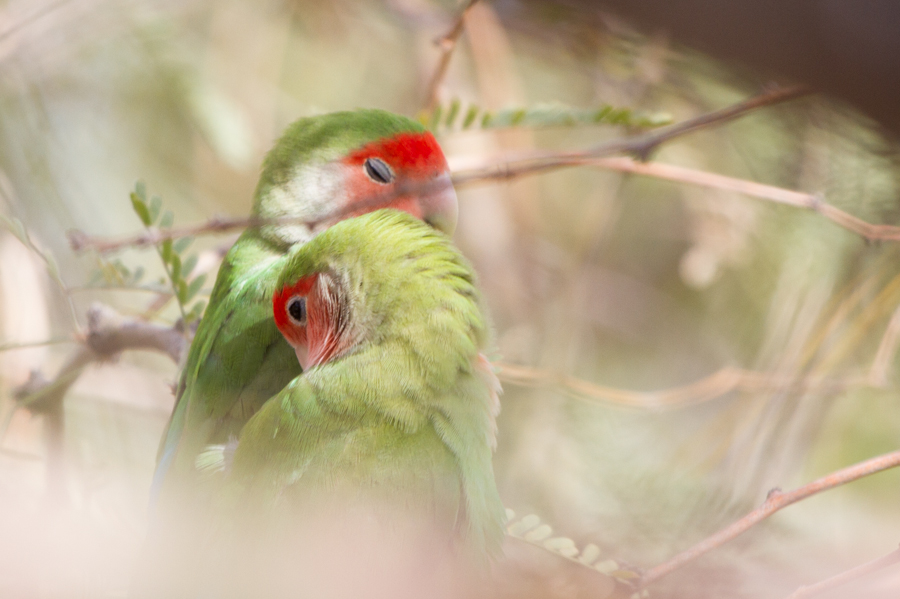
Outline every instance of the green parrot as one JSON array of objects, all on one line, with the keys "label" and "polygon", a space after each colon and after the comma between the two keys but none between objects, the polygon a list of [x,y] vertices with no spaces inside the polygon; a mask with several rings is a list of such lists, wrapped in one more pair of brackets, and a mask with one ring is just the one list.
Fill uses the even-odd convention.
[{"label": "green parrot", "polygon": [[444,155],[433,136],[415,121],[380,110],[361,110],[304,118],[292,124],[266,157],[255,195],[253,215],[265,219],[297,219],[289,223],[275,223],[247,230],[225,256],[205,314],[196,332],[176,392],[176,405],[161,444],[151,491],[151,504],[155,513],[179,511],[195,501],[203,486],[194,464],[197,456],[206,445],[228,442],[266,401],[302,372],[294,351],[281,336],[271,316],[271,296],[276,279],[283,270],[289,248],[305,242],[337,220],[388,206],[403,210],[450,234],[456,226],[457,202]]},{"label": "green parrot", "polygon": [[294,349],[305,371],[261,406],[231,443],[206,448],[197,464],[218,478],[219,508],[211,511],[215,541],[202,551],[213,570],[204,575],[203,595],[247,597],[457,597],[469,594],[463,589],[466,576],[499,552],[504,535],[505,512],[497,492],[491,461],[495,442],[499,384],[483,353],[490,338],[471,267],[445,236],[404,211],[385,209],[339,222],[306,243],[292,247],[276,280],[270,306],[277,328]]}]

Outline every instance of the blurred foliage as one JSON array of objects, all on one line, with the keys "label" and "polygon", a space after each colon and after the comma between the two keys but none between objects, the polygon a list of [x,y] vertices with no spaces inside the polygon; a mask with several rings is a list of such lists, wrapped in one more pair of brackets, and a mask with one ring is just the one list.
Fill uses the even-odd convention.
[{"label": "blurred foliage", "polygon": [[[890,359],[883,387],[864,384],[889,321],[900,303],[900,246],[867,243],[816,214],[710,189],[583,167],[461,190],[457,242],[477,267],[496,326],[498,354],[506,361],[570,374],[602,385],[649,391],[687,384],[729,365],[771,374],[789,382],[758,391],[738,391],[695,405],[646,410],[584,403],[553,390],[506,385],[495,470],[506,503],[519,514],[535,514],[579,547],[598,546],[599,559],[648,566],[673,555],[760,503],[771,487],[789,488],[897,445],[897,360]],[[248,214],[261,158],[287,123],[301,116],[363,106],[419,115],[439,52],[433,43],[456,19],[457,4],[438,0],[340,1],[156,0],[53,2],[4,3],[0,53],[0,213],[19,239],[0,232],[0,344],[71,335],[68,300],[80,319],[93,300],[164,323],[197,315],[204,272],[212,273],[229,239],[200,237],[191,248],[161,244],[158,255],[134,249],[109,259],[71,253],[64,240],[67,228],[110,237],[135,232],[135,211],[145,226],[202,221],[218,213]],[[453,167],[481,165],[506,152],[583,149],[660,122],[658,114],[677,122],[752,95],[761,83],[743,70],[642,35],[599,12],[577,12],[561,3],[503,1],[473,7],[441,90],[437,132]],[[158,439],[170,412],[176,367],[156,355],[127,354],[117,363],[88,372],[66,400],[69,516],[55,521],[40,510],[44,481],[42,457],[41,421],[16,413],[0,456],[0,556],[0,595],[52,597],[105,596],[121,593],[145,526],[145,503]],[[771,108],[663,145],[654,160],[822,195],[827,201],[872,223],[900,223],[897,152],[848,107],[819,98]],[[653,587],[669,597],[771,597],[889,551],[896,545],[898,473],[892,471],[799,504]],[[4,410],[32,367],[51,375],[67,357],[67,347],[7,351],[0,354],[0,398]],[[22,239],[42,256],[55,256],[62,290],[49,286],[45,267],[18,243]],[[150,182],[172,213],[138,187],[128,202],[129,191],[138,179]]]}]

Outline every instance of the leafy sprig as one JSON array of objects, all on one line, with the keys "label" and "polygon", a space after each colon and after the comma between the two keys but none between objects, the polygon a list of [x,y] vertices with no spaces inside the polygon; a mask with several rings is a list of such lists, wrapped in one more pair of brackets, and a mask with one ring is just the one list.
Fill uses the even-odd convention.
[{"label": "leafy sprig", "polygon": [[[206,305],[205,301],[199,300],[191,304],[206,282],[206,273],[190,277],[198,261],[197,253],[185,254],[193,241],[193,237],[184,237],[176,240],[166,239],[155,246],[164,267],[173,295],[185,324],[189,325],[200,318]],[[162,211],[162,199],[154,194],[148,201],[144,181],[137,181],[135,189],[130,195],[133,209],[148,230],[152,228],[167,229],[174,225],[174,214],[171,210]]]},{"label": "leafy sprig", "polygon": [[558,103],[539,104],[529,107],[508,108],[494,112],[486,110],[475,104],[464,105],[458,97],[446,105],[439,104],[429,113],[424,111],[420,117],[420,121],[434,132],[446,132],[481,129],[494,129],[520,127],[540,128],[545,127],[569,127],[585,125],[614,125],[641,128],[651,128],[669,124],[673,121],[670,115],[663,113],[648,113],[606,104],[590,109],[577,108]]}]

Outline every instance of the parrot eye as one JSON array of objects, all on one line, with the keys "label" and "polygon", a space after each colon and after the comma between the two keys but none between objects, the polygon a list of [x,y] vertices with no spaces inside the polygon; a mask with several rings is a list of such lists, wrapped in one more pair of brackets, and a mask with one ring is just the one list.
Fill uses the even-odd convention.
[{"label": "parrot eye", "polygon": [[374,181],[382,184],[386,184],[390,183],[394,180],[395,176],[389,165],[379,158],[367,158],[364,163],[364,169],[368,177]]},{"label": "parrot eye", "polygon": [[306,325],[307,312],[306,307],[306,302],[305,298],[298,296],[294,296],[287,302],[287,311],[290,318],[295,324],[302,326]]}]

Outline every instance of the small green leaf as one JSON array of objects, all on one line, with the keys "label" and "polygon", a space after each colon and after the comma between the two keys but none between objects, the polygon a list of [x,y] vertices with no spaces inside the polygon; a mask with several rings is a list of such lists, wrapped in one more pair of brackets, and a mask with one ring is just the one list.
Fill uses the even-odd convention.
[{"label": "small green leaf", "polygon": [[28,247],[32,247],[26,230],[23,223],[17,218],[13,217],[9,218],[0,214],[0,218],[11,233],[16,236],[18,240]]},{"label": "small green leaf", "polygon": [[163,215],[159,223],[159,228],[169,228],[173,225],[174,221],[174,216],[173,211],[167,210]]},{"label": "small green leaf", "polygon": [[478,107],[472,104],[467,111],[462,123],[462,129],[466,129],[470,127],[474,122],[478,114]]},{"label": "small green leaf", "polygon": [[444,122],[447,127],[452,127],[454,122],[456,118],[459,113],[460,105],[460,101],[458,98],[454,98],[450,105],[447,116]]},{"label": "small green leaf", "polygon": [[431,114],[430,123],[428,128],[432,130],[436,130],[441,121],[442,112],[442,108],[440,104],[437,104]]},{"label": "small green leaf", "polygon": [[151,197],[149,204],[149,212],[151,220],[151,223],[156,221],[160,215],[162,204],[162,199],[158,196],[155,195]]},{"label": "small green leaf", "polygon": [[178,254],[182,253],[190,246],[193,241],[193,237],[184,237],[177,240],[173,243],[173,251]]},{"label": "small green leaf", "polygon": [[176,285],[176,292],[177,298],[180,304],[184,305],[186,302],[188,287],[184,279],[178,279]]},{"label": "small green leaf", "polygon": [[206,306],[206,302],[202,300],[195,303],[192,307],[190,311],[185,318],[186,322],[189,323],[200,319]]},{"label": "small green leaf", "polygon": [[182,268],[182,277],[188,278],[195,267],[197,263],[198,259],[197,254],[192,254],[183,261]]},{"label": "small green leaf", "polygon": [[180,257],[176,254],[172,253],[169,263],[171,267],[170,273],[172,281],[176,284],[182,280],[181,272],[182,270],[182,263]]},{"label": "small green leaf", "polygon": [[593,121],[598,123],[602,122],[613,109],[610,105],[605,105],[596,111],[593,116]]},{"label": "small green leaf", "polygon": [[146,183],[142,180],[138,180],[135,184],[135,189],[134,194],[139,198],[141,202],[146,204]]},{"label": "small green leaf", "polygon": [[145,226],[150,226],[151,222],[152,222],[149,210],[146,204],[137,193],[132,193],[130,196],[133,209]]},{"label": "small green leaf", "polygon": [[524,535],[525,540],[530,541],[539,541],[550,537],[553,532],[552,528],[549,525],[543,524],[533,530]]},{"label": "small green leaf", "polygon": [[145,274],[145,270],[143,266],[137,266],[134,272],[132,281],[135,283],[139,282]]},{"label": "small green leaf", "polygon": [[48,252],[41,252],[46,262],[47,267],[48,271],[52,278],[61,283],[62,281],[60,273],[59,268],[53,256]]},{"label": "small green leaf", "polygon": [[183,303],[186,303],[192,300],[201,289],[206,279],[206,274],[201,274],[193,280],[190,283],[187,287],[185,298]]},{"label": "small green leaf", "polygon": [[490,126],[491,122],[493,119],[493,115],[489,112],[485,112],[483,116],[482,115],[481,126],[482,128],[486,128]]},{"label": "small green leaf", "polygon": [[173,244],[171,239],[164,239],[160,245],[160,251],[163,262],[167,264],[170,262],[172,255],[172,246]]}]

